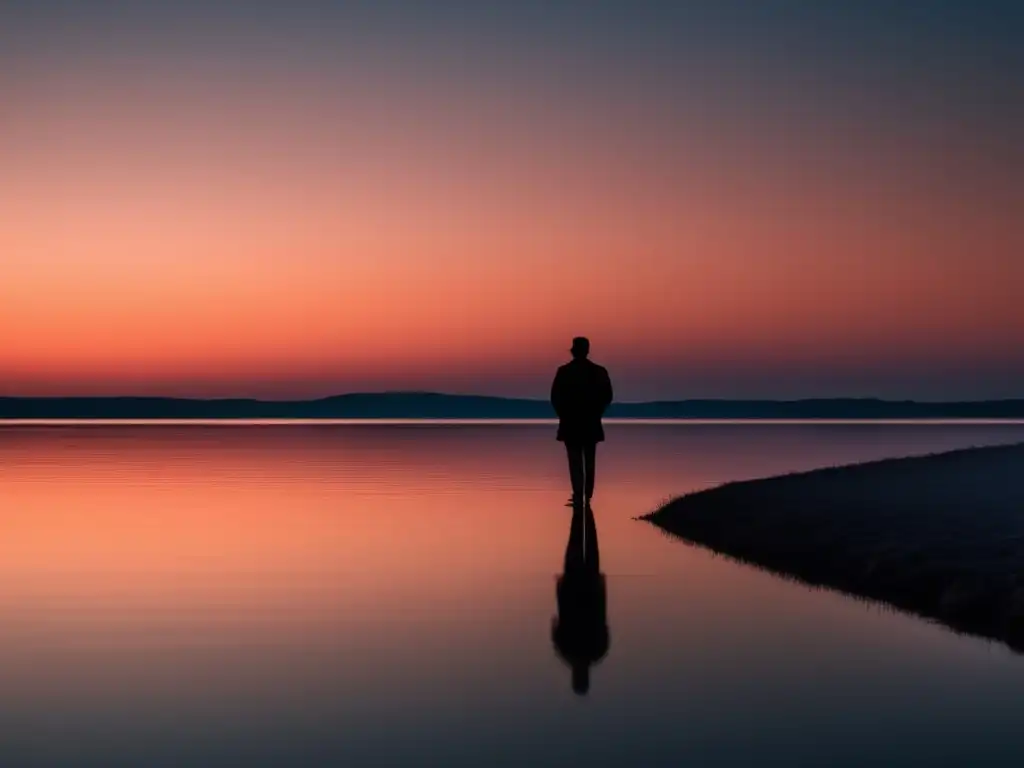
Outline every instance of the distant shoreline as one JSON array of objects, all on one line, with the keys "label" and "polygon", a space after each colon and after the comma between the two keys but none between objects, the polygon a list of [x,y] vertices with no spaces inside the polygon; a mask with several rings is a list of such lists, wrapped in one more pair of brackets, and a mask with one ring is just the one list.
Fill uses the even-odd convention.
[{"label": "distant shoreline", "polygon": [[958,630],[1003,642],[1024,653],[1024,465],[1024,444],[961,450],[921,457],[880,461],[728,484],[681,497],[643,518],[673,536],[789,578],[887,604]]},{"label": "distant shoreline", "polygon": [[[266,401],[247,399],[204,400],[171,398],[0,398],[0,421],[25,420],[252,420],[404,419],[487,420],[547,420],[556,416],[547,400],[410,392],[357,393],[306,401]],[[609,420],[746,421],[832,421],[841,422],[902,421],[965,421],[994,422],[1024,420],[1024,400],[1013,400],[940,403],[847,398],[782,401],[772,400],[686,400],[612,404],[605,415]]]}]

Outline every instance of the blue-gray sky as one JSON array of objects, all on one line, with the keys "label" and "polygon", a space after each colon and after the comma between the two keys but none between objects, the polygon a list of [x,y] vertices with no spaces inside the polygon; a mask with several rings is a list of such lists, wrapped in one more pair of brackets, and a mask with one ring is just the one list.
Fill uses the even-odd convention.
[{"label": "blue-gray sky", "polygon": [[692,2],[186,2],[39,2],[0,5],[0,199],[0,245],[6,278],[0,286],[0,394],[140,393],[301,396],[356,389],[421,388],[538,396],[573,334],[589,333],[598,357],[616,371],[623,398],[870,395],[935,399],[1020,396],[1024,372],[1024,324],[1016,296],[1024,274],[1024,5],[1012,2],[819,2],[792,0]]}]

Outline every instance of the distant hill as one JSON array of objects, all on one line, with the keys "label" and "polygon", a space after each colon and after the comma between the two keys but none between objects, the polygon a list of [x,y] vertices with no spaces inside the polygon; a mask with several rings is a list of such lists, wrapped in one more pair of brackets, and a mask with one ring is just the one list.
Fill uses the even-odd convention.
[{"label": "distant hill", "polygon": [[[388,392],[348,394],[308,401],[265,401],[246,399],[203,400],[168,398],[0,398],[0,419],[250,419],[385,418],[514,419],[555,417],[548,401],[416,392]],[[1024,400],[934,403],[864,399],[819,399],[788,401],[756,400],[691,400],[638,403],[614,403],[606,414],[608,418],[690,419],[1024,419]]]}]

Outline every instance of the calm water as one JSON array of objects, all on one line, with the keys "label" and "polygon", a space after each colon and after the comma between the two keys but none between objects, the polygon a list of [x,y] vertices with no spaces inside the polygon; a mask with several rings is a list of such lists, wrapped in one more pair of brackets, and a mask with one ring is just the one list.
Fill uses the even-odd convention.
[{"label": "calm water", "polygon": [[872,606],[790,584],[681,543],[634,519],[673,495],[726,481],[845,462],[1024,440],[1024,426],[613,425],[599,455],[595,512],[611,639],[608,655],[592,670],[589,696],[578,697],[551,641],[557,578],[563,567],[570,522],[563,455],[550,426],[338,425],[330,426],[0,427],[0,765],[202,766],[207,765],[749,765],[1024,765],[1024,657]]}]

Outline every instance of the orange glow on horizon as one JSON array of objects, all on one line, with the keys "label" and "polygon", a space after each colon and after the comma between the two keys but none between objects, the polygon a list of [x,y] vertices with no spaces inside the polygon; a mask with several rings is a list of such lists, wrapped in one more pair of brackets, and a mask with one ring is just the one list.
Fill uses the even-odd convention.
[{"label": "orange glow on horizon", "polygon": [[2,129],[0,333],[0,395],[64,394],[309,395],[364,388],[456,388],[480,381],[543,379],[564,354],[567,339],[582,331],[595,338],[595,355],[618,367],[711,367],[730,361],[754,369],[816,364],[840,370],[859,361],[878,367],[897,360],[921,366],[1005,362],[1024,342],[1014,288],[1024,281],[1023,236],[1013,211],[1019,193],[982,168],[969,169],[989,197],[932,182],[927,152],[896,165],[901,147],[861,146],[837,153],[814,148],[771,147],[761,136],[718,138],[712,125],[691,116],[681,125],[634,119],[592,121],[587,110],[524,96],[469,93],[430,100],[358,87],[345,98],[319,99],[317,87],[288,90],[288,83],[181,82],[165,75],[121,73],[41,82],[36,100],[21,92],[16,117]]}]

